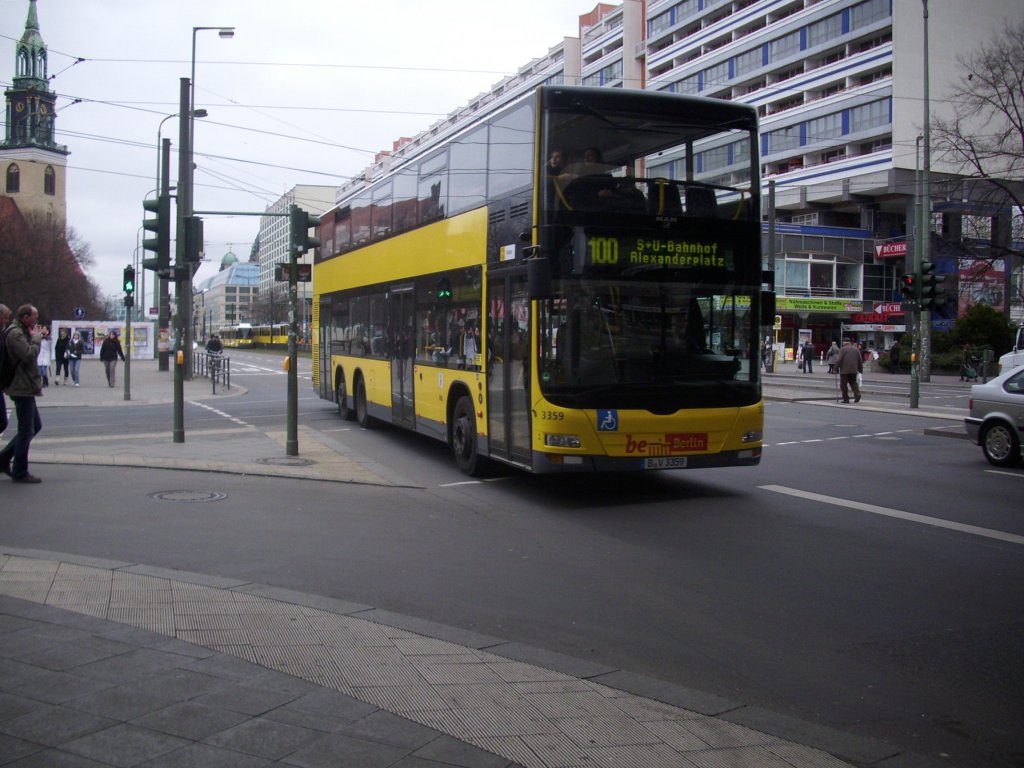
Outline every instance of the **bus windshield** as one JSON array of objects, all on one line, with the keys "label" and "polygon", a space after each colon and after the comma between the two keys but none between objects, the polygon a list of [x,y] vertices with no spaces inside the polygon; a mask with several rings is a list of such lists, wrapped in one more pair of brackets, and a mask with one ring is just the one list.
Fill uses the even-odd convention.
[{"label": "bus windshield", "polygon": [[555,88],[545,96],[543,150],[546,161],[538,243],[551,271],[551,291],[538,305],[539,384],[545,396],[557,404],[582,408],[621,407],[668,413],[687,407],[747,406],[759,400],[757,344],[761,259],[755,116],[677,97],[640,99],[616,89],[567,89],[563,99]]},{"label": "bus windshield", "polygon": [[564,283],[558,297],[539,303],[540,385],[546,397],[556,404],[574,407],[599,408],[612,401],[622,408],[641,408],[656,413],[671,413],[686,407],[711,407],[749,405],[759,397],[752,385],[758,366],[749,353],[757,330],[751,310],[753,297],[724,285],[687,282],[647,282],[597,279]]}]

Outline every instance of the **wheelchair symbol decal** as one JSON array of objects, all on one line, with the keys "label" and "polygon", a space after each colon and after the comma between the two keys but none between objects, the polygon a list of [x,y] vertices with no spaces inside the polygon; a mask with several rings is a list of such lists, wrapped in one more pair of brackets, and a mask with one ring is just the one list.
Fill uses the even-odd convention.
[{"label": "wheelchair symbol decal", "polygon": [[616,410],[607,410],[599,409],[597,413],[598,419],[598,431],[617,431],[618,427],[618,416]]}]

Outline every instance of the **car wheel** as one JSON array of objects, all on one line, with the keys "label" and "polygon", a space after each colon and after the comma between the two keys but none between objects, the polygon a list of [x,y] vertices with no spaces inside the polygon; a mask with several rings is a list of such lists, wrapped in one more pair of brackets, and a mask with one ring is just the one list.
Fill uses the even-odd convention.
[{"label": "car wheel", "polygon": [[984,456],[993,465],[1003,467],[1012,467],[1019,463],[1021,457],[1020,450],[1020,441],[1013,427],[1003,422],[994,422],[984,427],[980,437],[980,441]]},{"label": "car wheel", "polygon": [[344,381],[339,375],[336,391],[336,398],[338,409],[338,413],[341,418],[345,420],[352,420],[354,414],[347,401],[347,394]]},{"label": "car wheel", "polygon": [[368,429],[373,428],[374,419],[369,415],[367,401],[365,385],[363,378],[358,376],[355,383],[355,409],[356,419],[361,428]]},{"label": "car wheel", "polygon": [[474,477],[478,476],[482,473],[483,459],[478,455],[475,415],[471,399],[466,395],[458,399],[454,408],[451,432],[451,445],[456,463],[459,468],[464,474]]}]

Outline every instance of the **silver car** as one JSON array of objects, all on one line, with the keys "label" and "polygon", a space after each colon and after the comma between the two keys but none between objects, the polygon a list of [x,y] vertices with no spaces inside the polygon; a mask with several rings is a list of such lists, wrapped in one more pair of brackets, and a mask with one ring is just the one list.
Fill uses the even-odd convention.
[{"label": "silver car", "polygon": [[964,419],[969,438],[981,447],[984,455],[991,464],[1003,467],[1013,467],[1021,461],[1021,445],[1024,432],[1024,367],[1011,370],[984,384],[972,385],[969,407],[969,416]]}]

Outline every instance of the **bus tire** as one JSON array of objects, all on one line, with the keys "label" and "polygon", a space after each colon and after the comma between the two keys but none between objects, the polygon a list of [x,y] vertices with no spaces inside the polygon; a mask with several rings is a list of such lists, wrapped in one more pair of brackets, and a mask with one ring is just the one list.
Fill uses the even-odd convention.
[{"label": "bus tire", "polygon": [[367,401],[365,385],[362,376],[357,376],[355,383],[355,391],[354,395],[355,403],[355,411],[356,419],[360,427],[367,429],[373,428],[374,423],[374,419],[369,415]]},{"label": "bus tire", "polygon": [[344,420],[352,420],[354,417],[353,409],[347,404],[347,394],[344,380],[339,372],[336,390],[336,397],[338,408],[338,414]]},{"label": "bus tire", "polygon": [[477,436],[475,414],[472,401],[469,396],[463,395],[457,400],[453,412],[451,432],[451,446],[457,466],[466,475],[476,477],[482,474],[484,461],[477,451]]}]

